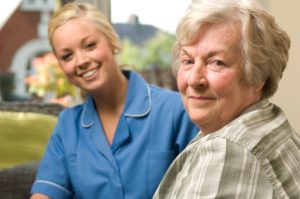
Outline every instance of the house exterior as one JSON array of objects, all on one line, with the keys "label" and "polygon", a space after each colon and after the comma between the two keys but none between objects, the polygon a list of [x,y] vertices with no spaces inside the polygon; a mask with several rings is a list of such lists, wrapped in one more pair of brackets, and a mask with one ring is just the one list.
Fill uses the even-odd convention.
[{"label": "house exterior", "polygon": [[[23,0],[11,17],[0,31],[0,89],[1,95],[4,100],[22,100],[28,96],[27,89],[23,79],[34,72],[31,66],[31,61],[36,57],[52,50],[51,49],[47,36],[47,30],[48,22],[56,5],[54,0]],[[121,39],[127,38],[135,44],[140,45],[148,39],[154,36],[158,29],[153,26],[140,24],[137,16],[132,15],[126,24],[118,23],[113,25]],[[78,0],[78,2],[88,2],[97,6],[110,19],[110,0]],[[23,96],[11,99],[5,96],[14,96]],[[69,1],[65,0],[60,3],[66,3]]]}]

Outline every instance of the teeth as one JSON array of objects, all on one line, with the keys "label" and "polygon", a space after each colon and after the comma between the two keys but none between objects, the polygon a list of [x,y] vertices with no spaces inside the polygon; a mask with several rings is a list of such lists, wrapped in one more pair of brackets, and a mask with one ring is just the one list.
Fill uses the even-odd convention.
[{"label": "teeth", "polygon": [[93,69],[95,70],[88,71],[88,72],[83,74],[82,76],[86,78],[87,77],[89,77],[96,73],[97,69]]}]

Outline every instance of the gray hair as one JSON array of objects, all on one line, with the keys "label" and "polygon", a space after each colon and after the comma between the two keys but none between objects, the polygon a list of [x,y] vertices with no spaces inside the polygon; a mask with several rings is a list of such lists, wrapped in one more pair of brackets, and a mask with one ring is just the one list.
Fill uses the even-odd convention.
[{"label": "gray hair", "polygon": [[258,85],[264,82],[263,94],[263,98],[269,98],[275,93],[278,87],[278,84],[286,67],[288,59],[288,51],[290,47],[290,40],[286,32],[281,29],[275,21],[274,17],[266,11],[259,5],[255,2],[250,0],[199,0],[191,5],[187,10],[177,27],[177,39],[173,51],[174,65],[175,69],[179,67],[178,59],[181,47],[183,46],[190,45],[198,39],[198,34],[203,24],[222,24],[226,25],[239,24],[241,32],[241,52],[244,66],[243,73],[246,82],[251,85]]}]

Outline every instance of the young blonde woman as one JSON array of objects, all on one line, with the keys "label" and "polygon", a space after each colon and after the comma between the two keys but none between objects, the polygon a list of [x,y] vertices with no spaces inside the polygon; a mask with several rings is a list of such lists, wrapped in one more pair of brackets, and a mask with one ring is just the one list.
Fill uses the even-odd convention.
[{"label": "young blonde woman", "polygon": [[49,25],[49,40],[62,69],[70,81],[81,89],[88,95],[83,104],[64,110],[60,115],[57,125],[50,139],[44,156],[41,162],[37,176],[32,188],[32,199],[47,198],[62,199],[66,198],[105,199],[142,199],[151,198],[164,173],[172,161],[196,134],[198,130],[190,121],[185,110],[178,93],[153,86],[146,83],[136,72],[121,70],[115,58],[115,54],[120,50],[120,45],[116,34],[108,20],[94,7],[88,4],[70,3],[65,5],[53,15]]}]

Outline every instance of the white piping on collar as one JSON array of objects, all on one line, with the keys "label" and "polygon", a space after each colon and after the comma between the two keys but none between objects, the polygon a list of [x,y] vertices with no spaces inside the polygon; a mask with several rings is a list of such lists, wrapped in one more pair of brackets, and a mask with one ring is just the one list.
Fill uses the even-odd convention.
[{"label": "white piping on collar", "polygon": [[147,88],[148,97],[149,101],[149,106],[148,108],[144,113],[140,114],[124,114],[125,116],[134,117],[142,117],[146,115],[150,112],[152,106],[151,95],[150,88],[149,84],[146,84]]},{"label": "white piping on collar", "polygon": [[87,104],[85,104],[83,108],[83,110],[81,116],[81,125],[86,128],[91,127],[94,123],[94,121],[92,121],[92,122],[88,124],[84,124],[83,120],[85,112],[86,112],[86,108]]},{"label": "white piping on collar", "polygon": [[[147,88],[148,99],[149,101],[149,106],[148,108],[144,113],[140,114],[124,114],[125,116],[132,117],[142,117],[146,115],[150,112],[152,105],[151,97],[151,93],[149,84],[146,84]],[[92,122],[88,124],[84,124],[83,122],[84,114],[86,111],[86,105],[87,107],[86,103],[83,108],[83,110],[81,116],[81,125],[86,128],[87,128],[91,127],[94,123],[94,121],[92,121]]]}]

